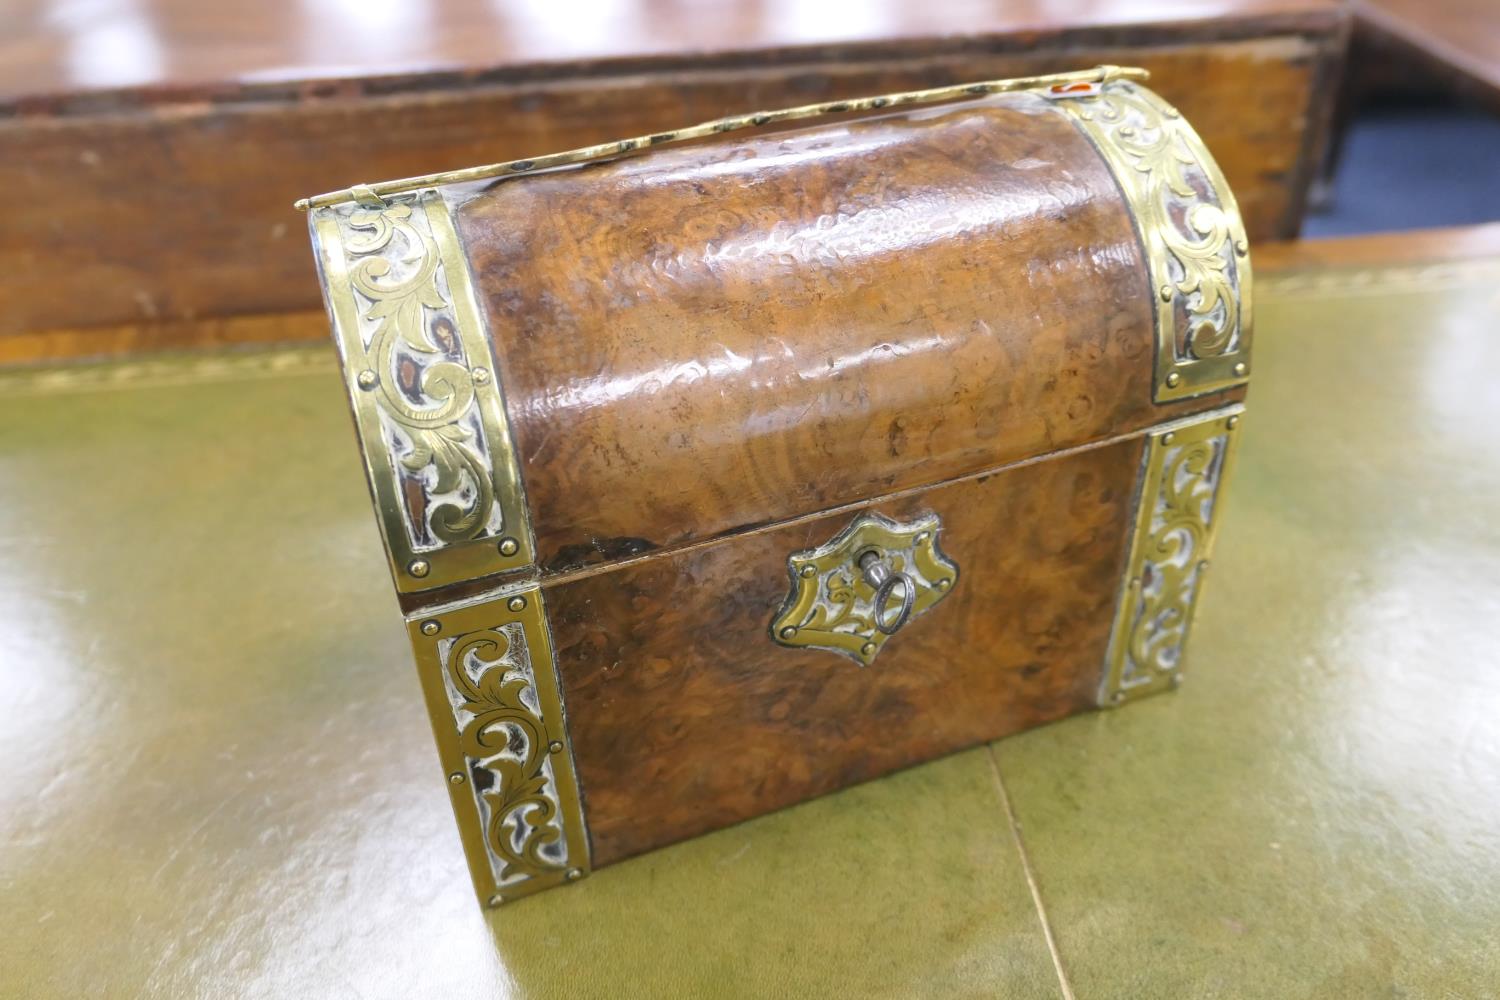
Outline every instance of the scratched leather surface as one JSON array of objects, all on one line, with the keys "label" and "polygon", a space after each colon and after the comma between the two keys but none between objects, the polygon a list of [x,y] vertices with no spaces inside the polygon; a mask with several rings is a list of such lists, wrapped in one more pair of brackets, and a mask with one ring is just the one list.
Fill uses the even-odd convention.
[{"label": "scratched leather surface", "polygon": [[725,137],[712,143],[478,187],[456,216],[495,346],[543,565],[560,570],[761,525],[1079,445],[1223,402],[1215,395],[1167,407],[1152,406],[1152,290],[1129,211],[1108,168],[1063,111],[1036,95],[1024,94],[772,134]]},{"label": "scratched leather surface", "polygon": [[[581,883],[487,915],[476,909],[368,507],[331,356],[326,373],[83,392],[0,392],[0,997],[179,997],[1060,996],[985,750],[945,759],[605,869]],[[997,744],[998,757],[1076,997],[1491,997],[1500,978],[1500,711],[1500,578],[1497,321],[1497,274],[1421,292],[1355,293],[1261,301],[1256,395],[1194,639],[1192,676],[1182,691],[1115,712],[1082,716]]]}]

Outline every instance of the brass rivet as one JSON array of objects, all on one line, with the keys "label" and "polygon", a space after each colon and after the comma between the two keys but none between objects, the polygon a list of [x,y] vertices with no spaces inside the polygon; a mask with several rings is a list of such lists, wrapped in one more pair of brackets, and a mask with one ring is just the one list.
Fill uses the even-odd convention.
[{"label": "brass rivet", "polygon": [[525,609],[528,604],[524,596],[514,596],[506,603],[509,610],[513,612],[519,612]]},{"label": "brass rivet", "polygon": [[1208,560],[1201,560],[1198,564],[1198,570],[1201,572],[1207,570],[1210,564]]},{"label": "brass rivet", "polygon": [[506,537],[501,540],[498,545],[498,550],[501,555],[509,557],[517,554],[519,547],[518,542],[513,538]]},{"label": "brass rivet", "polygon": [[928,541],[929,533],[925,531],[917,533],[914,540],[915,544],[920,545]]},{"label": "brass rivet", "polygon": [[1172,372],[1167,375],[1165,382],[1168,387],[1175,387],[1180,383],[1181,379],[1179,372]]},{"label": "brass rivet", "polygon": [[796,634],[798,629],[794,626],[786,626],[781,629],[779,634],[782,639],[792,639]]},{"label": "brass rivet", "polygon": [[374,371],[366,369],[359,372],[356,380],[358,385],[361,389],[368,390],[373,389],[378,383],[378,377]]},{"label": "brass rivet", "polygon": [[947,578],[943,578],[938,580],[935,585],[940,590],[948,588],[951,584],[951,580]]},{"label": "brass rivet", "polygon": [[457,785],[463,784],[466,780],[465,775],[461,772],[452,772],[449,776],[450,783]]},{"label": "brass rivet", "polygon": [[490,377],[489,371],[483,367],[476,367],[471,370],[471,375],[473,380],[476,385],[484,385],[488,384]]},{"label": "brass rivet", "polygon": [[428,562],[421,559],[411,561],[407,568],[408,573],[413,577],[422,578],[427,576],[430,571],[430,566]]},{"label": "brass rivet", "polygon": [[549,753],[556,754],[562,752],[564,745],[560,740],[552,740],[548,746]]},{"label": "brass rivet", "polygon": [[566,877],[572,881],[576,881],[582,878],[584,873],[581,869],[573,868],[568,870]]},{"label": "brass rivet", "polygon": [[1117,691],[1112,695],[1111,700],[1116,705],[1123,703],[1125,699],[1125,695],[1123,691]]},{"label": "brass rivet", "polygon": [[1140,587],[1142,583],[1141,577],[1133,577],[1130,581],[1130,587],[1134,589]]},{"label": "brass rivet", "polygon": [[1248,244],[1246,240],[1242,239],[1236,241],[1235,245],[1235,249],[1238,255],[1245,256],[1248,252]]},{"label": "brass rivet", "polygon": [[1171,677],[1170,683],[1173,688],[1179,687],[1183,684],[1184,675],[1180,673],[1174,673]]},{"label": "brass rivet", "polygon": [[866,656],[873,654],[875,650],[875,644],[872,642],[866,642],[861,648],[861,653]]},{"label": "brass rivet", "polygon": [[810,577],[816,574],[816,566],[809,564],[803,566],[800,571],[800,575],[804,577]]},{"label": "brass rivet", "polygon": [[1158,291],[1163,302],[1170,302],[1173,296],[1173,290],[1171,285],[1162,285]]},{"label": "brass rivet", "polygon": [[421,633],[427,636],[433,636],[439,633],[441,629],[441,624],[436,620],[430,619],[423,622],[420,627]]},{"label": "brass rivet", "polygon": [[491,908],[499,908],[503,903],[503,898],[497,894],[488,898],[488,906]]},{"label": "brass rivet", "polygon": [[1161,441],[1162,445],[1170,445],[1175,439],[1175,432],[1168,432],[1162,436]]},{"label": "brass rivet", "polygon": [[1233,372],[1236,376],[1243,376],[1247,374],[1248,370],[1248,366],[1243,362],[1239,362],[1234,365]]},{"label": "brass rivet", "polygon": [[1226,427],[1233,430],[1238,424],[1240,419],[1238,415],[1233,415],[1228,418],[1226,422]]}]

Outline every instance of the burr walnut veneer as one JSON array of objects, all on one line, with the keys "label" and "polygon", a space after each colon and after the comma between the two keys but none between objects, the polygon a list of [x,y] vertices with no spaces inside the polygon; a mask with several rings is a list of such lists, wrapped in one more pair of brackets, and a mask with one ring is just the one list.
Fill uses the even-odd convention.
[{"label": "burr walnut veneer", "polygon": [[1181,651],[1206,562],[1249,370],[1250,275],[1243,223],[1219,171],[1187,123],[1127,69],[1098,70],[754,114],[564,154],[310,198],[312,231],[374,496],[480,898],[497,903],[652,848],[1036,724],[1172,686],[1181,675]]}]

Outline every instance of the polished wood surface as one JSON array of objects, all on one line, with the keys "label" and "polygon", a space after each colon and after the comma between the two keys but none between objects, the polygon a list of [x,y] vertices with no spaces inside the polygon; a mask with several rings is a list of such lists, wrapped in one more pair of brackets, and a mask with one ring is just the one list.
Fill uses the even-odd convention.
[{"label": "polished wood surface", "polygon": [[88,5],[49,0],[14,0],[7,12],[7,31],[0,41],[0,102],[37,95],[132,87],[158,90],[196,85],[330,79],[483,66],[515,66],[687,55],[717,58],[741,52],[901,40],[1053,31],[1072,28],[1205,23],[1226,19],[1327,12],[1329,0],[1148,0],[1142,3],[1119,0],[939,0],[925,4],[841,5],[819,0],[633,0],[544,5],[463,0],[407,0],[401,3],[347,5],[329,2],[164,0]]},{"label": "polished wood surface", "polygon": [[836,514],[549,587],[545,593],[596,867],[921,761],[1094,707],[1122,573],[1143,446],[1139,438],[878,504],[872,510],[900,521],[935,512],[942,518],[941,549],[959,565],[960,580],[946,599],[896,634],[867,669],[833,652],[786,648],[771,642],[767,625],[788,591],[787,555],[832,539],[856,514]]},{"label": "polished wood surface", "polygon": [[1492,0],[1351,0],[1359,29],[1374,46],[1398,47],[1406,56],[1419,58],[1425,68],[1500,107],[1500,6]]},{"label": "polished wood surface", "polygon": [[1385,267],[1396,265],[1480,260],[1500,256],[1500,222],[1480,225],[1368,234],[1341,238],[1264,243],[1256,246],[1254,260],[1257,277],[1286,271],[1362,267]]},{"label": "polished wood surface", "polygon": [[716,143],[477,188],[454,214],[491,335],[519,453],[540,563],[551,573],[707,539],[1077,446],[1219,404],[1222,394],[1159,407],[1151,402],[1155,341],[1150,282],[1131,212],[1098,152],[1057,105],[1033,94],[1006,97]]},{"label": "polished wood surface", "polygon": [[[0,183],[10,195],[6,227],[0,227],[0,271],[25,294],[12,297],[0,315],[0,360],[50,360],[48,331],[62,347],[91,343],[114,349],[132,342],[70,331],[306,310],[317,306],[317,287],[300,217],[288,207],[298,197],[359,182],[520,157],[665,129],[744,110],[1116,63],[1142,63],[1154,72],[1154,86],[1194,121],[1236,190],[1252,238],[1295,233],[1314,156],[1321,143],[1331,80],[1341,44],[1341,17],[1329,3],[1227,8],[1223,17],[1084,26],[1059,15],[1034,30],[1001,30],[1008,21],[934,15],[932,33],[771,49],[755,47],[754,33],[720,35],[739,47],[731,54],[688,47],[665,54],[519,65],[499,47],[487,61],[441,71],[267,82],[271,69],[247,70],[228,82],[187,84],[196,71],[163,71],[149,88],[15,98],[0,119]],[[233,34],[255,48],[252,24]],[[285,72],[315,74],[315,60]],[[225,56],[224,73],[234,76],[235,59]]]}]

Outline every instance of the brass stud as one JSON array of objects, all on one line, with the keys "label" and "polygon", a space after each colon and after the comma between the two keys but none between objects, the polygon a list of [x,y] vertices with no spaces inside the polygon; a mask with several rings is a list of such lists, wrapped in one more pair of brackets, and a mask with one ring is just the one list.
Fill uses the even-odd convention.
[{"label": "brass stud", "polygon": [[518,595],[509,599],[507,606],[510,611],[518,613],[522,611],[526,608],[527,604],[526,598]]},{"label": "brass stud", "polygon": [[1181,378],[1180,373],[1174,371],[1168,374],[1165,380],[1166,385],[1169,387],[1175,387],[1180,384]]},{"label": "brass stud", "polygon": [[566,877],[571,881],[576,881],[582,878],[584,874],[582,870],[578,868],[573,868],[568,870]]},{"label": "brass stud", "polygon": [[1168,432],[1161,437],[1161,443],[1164,445],[1171,445],[1175,439],[1175,432]]},{"label": "brass stud", "polygon": [[564,745],[560,740],[552,740],[548,745],[548,749],[550,753],[555,754],[562,752]]},{"label": "brass stud", "polygon": [[1171,687],[1176,688],[1181,686],[1184,679],[1184,675],[1180,673],[1172,673],[1170,681]]},{"label": "brass stud", "polygon": [[1201,572],[1206,571],[1210,565],[1209,561],[1205,559],[1200,561],[1197,568]]},{"label": "brass stud", "polygon": [[482,386],[488,384],[490,380],[490,374],[487,368],[481,367],[476,367],[471,370],[471,376],[474,384]]},{"label": "brass stud", "polygon": [[503,899],[500,895],[497,894],[490,896],[487,902],[490,908],[499,908],[503,903]]},{"label": "brass stud", "polygon": [[861,653],[866,656],[872,655],[875,651],[875,644],[872,642],[866,642],[861,648]]},{"label": "brass stud", "polygon": [[1113,704],[1118,705],[1123,703],[1126,697],[1124,691],[1115,691],[1110,699]]},{"label": "brass stud", "polygon": [[945,590],[951,585],[952,581],[948,578],[943,578],[936,581],[935,586],[940,590]]},{"label": "brass stud", "polygon": [[516,555],[519,549],[519,545],[515,538],[506,537],[501,539],[498,545],[498,551],[503,556],[510,557]]},{"label": "brass stud", "polygon": [[420,630],[423,635],[430,636],[437,635],[441,630],[441,623],[434,619],[429,619],[421,623]]},{"label": "brass stud", "polygon": [[917,546],[923,544],[929,539],[929,533],[925,531],[921,531],[915,537],[914,542]]},{"label": "brass stud", "polygon": [[1142,581],[1140,577],[1132,577],[1129,584],[1132,589],[1138,589],[1142,585]]},{"label": "brass stud", "polygon": [[797,632],[797,628],[794,626],[786,626],[781,629],[779,633],[780,637],[785,640],[789,640],[795,636]]},{"label": "brass stud", "polygon": [[1231,415],[1226,421],[1226,427],[1229,429],[1234,429],[1239,423],[1240,419],[1239,415]]},{"label": "brass stud", "polygon": [[1233,373],[1237,376],[1245,376],[1248,371],[1248,366],[1243,362],[1238,362],[1233,367]]},{"label": "brass stud", "polygon": [[1248,242],[1244,239],[1240,239],[1235,242],[1235,247],[1236,253],[1240,256],[1245,256],[1248,252]]},{"label": "brass stud", "polygon": [[449,778],[450,783],[456,785],[464,784],[466,780],[465,775],[461,772],[454,772],[450,773]]},{"label": "brass stud", "polygon": [[800,575],[804,577],[813,577],[816,573],[816,568],[813,564],[803,565],[800,571]]},{"label": "brass stud", "polygon": [[426,577],[430,571],[430,564],[425,560],[419,558],[408,563],[407,572],[413,577],[422,578]]},{"label": "brass stud", "polygon": [[1163,302],[1171,302],[1173,295],[1173,289],[1171,285],[1163,284],[1159,290],[1159,294]]},{"label": "brass stud", "polygon": [[378,383],[378,375],[372,370],[367,369],[359,372],[356,380],[359,387],[364,390],[369,390],[374,388]]}]

